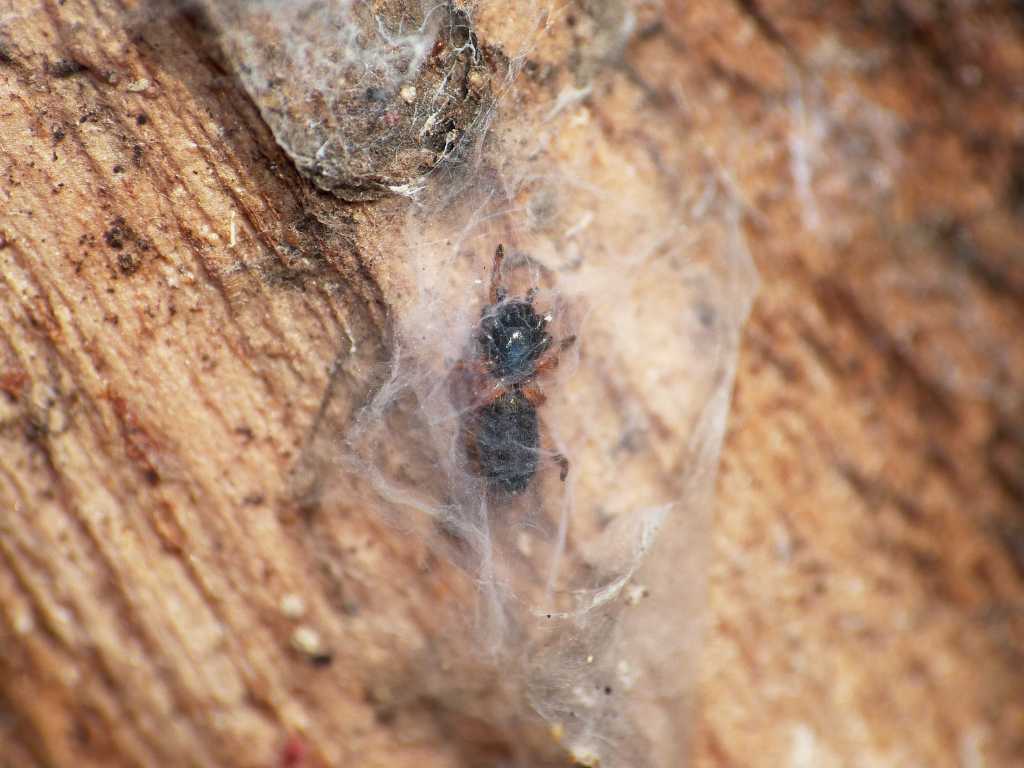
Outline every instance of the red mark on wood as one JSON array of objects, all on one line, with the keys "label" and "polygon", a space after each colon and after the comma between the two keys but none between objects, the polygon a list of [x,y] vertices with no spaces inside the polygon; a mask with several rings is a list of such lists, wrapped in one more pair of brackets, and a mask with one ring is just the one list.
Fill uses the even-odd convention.
[{"label": "red mark on wood", "polygon": [[279,768],[304,768],[308,754],[308,748],[304,740],[299,735],[292,735],[286,742],[280,754]]},{"label": "red mark on wood", "polygon": [[29,378],[26,372],[19,370],[14,370],[0,374],[0,391],[5,392],[15,400],[19,399]]}]

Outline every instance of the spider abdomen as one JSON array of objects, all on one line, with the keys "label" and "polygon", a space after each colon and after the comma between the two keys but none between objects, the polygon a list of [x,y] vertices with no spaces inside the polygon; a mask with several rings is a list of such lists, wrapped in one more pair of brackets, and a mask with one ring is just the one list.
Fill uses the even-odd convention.
[{"label": "spider abdomen", "polygon": [[511,494],[518,494],[527,488],[538,467],[539,426],[536,408],[517,388],[504,393],[493,401],[477,409],[474,420],[475,453],[481,474],[492,488]]}]

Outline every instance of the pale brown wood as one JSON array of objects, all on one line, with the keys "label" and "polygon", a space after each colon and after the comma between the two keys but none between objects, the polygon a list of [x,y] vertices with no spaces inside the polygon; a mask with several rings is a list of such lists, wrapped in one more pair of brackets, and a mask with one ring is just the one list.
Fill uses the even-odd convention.
[{"label": "pale brown wood", "polygon": [[[728,83],[731,106],[749,130],[728,133],[731,153],[747,160],[746,193],[762,214],[751,234],[764,284],[747,334],[721,476],[711,600],[714,628],[703,666],[704,712],[699,765],[1018,765],[1024,758],[1024,717],[1021,523],[1024,518],[1024,348],[1019,341],[1024,315],[1024,220],[1021,215],[1020,95],[1013,69],[1021,63],[1023,18],[1008,5],[960,12],[928,4],[896,3],[869,12],[863,5],[761,2],[754,45],[736,39],[737,18],[706,5],[674,16],[673,31],[688,44],[693,76]],[[858,133],[856,107],[838,120],[816,173],[831,181],[817,233],[806,231],[807,208],[790,184],[788,152],[771,157],[762,141],[781,149],[796,95],[780,74],[789,65],[823,73],[824,93],[803,92],[809,109],[842,93],[882,106],[897,127],[892,185],[866,195],[889,129],[884,118],[874,127],[879,143],[858,145],[856,168],[844,167],[843,136]],[[712,113],[704,123],[718,136],[721,117]]]},{"label": "pale brown wood", "polygon": [[[24,7],[0,29],[0,736],[3,765],[283,765],[302,752],[305,766],[486,766],[525,752],[540,766],[565,760],[547,734],[520,718],[502,686],[484,669],[460,668],[456,697],[435,610],[465,586],[442,569],[427,570],[423,549],[336,494],[328,516],[316,509],[316,474],[303,460],[321,425],[343,425],[368,389],[407,299],[407,276],[391,251],[404,202],[344,203],[314,190],[278,148],[200,14],[126,12],[112,3],[71,0]],[[876,13],[851,4],[670,3],[663,16],[645,9],[621,59],[591,15],[575,33],[561,17],[524,99],[526,113],[549,77],[594,76],[586,125],[567,133],[552,157],[570,167],[590,148],[627,193],[655,203],[687,189],[666,167],[704,171],[697,158],[718,168],[743,208],[743,225],[764,283],[746,338],[718,489],[708,631],[702,656],[696,765],[1014,765],[1024,759],[1024,402],[1024,243],[1021,72],[1024,24],[1012,4],[962,12],[910,2]],[[796,181],[794,137],[813,141],[818,118],[825,120],[805,195]],[[516,24],[482,15],[479,34],[515,36]],[[628,375],[639,377],[651,351],[638,344]],[[646,299],[665,300],[654,277]],[[601,374],[583,359],[580,378]]]}]

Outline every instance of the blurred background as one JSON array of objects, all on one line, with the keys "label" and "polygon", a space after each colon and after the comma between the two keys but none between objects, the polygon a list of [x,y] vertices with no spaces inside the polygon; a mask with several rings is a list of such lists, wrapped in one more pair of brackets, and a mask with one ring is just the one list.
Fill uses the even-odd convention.
[{"label": "blurred background", "polygon": [[[734,9],[759,31],[743,41],[721,6],[682,4],[673,19],[692,56],[711,63],[691,77],[727,91],[728,108],[744,126],[722,140],[744,172],[743,192],[760,214],[750,232],[764,285],[747,331],[721,478],[712,589],[713,634],[704,669],[701,765],[1024,765],[1024,302],[1024,15],[1020,4],[972,2],[740,3]],[[793,60],[815,76],[795,90],[786,75]],[[777,182],[794,180],[787,194]]]}]

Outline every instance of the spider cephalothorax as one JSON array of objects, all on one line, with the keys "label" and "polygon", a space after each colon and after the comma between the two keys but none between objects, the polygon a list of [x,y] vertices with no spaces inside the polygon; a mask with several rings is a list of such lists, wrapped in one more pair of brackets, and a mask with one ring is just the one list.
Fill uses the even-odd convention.
[{"label": "spider cephalothorax", "polygon": [[527,300],[503,299],[496,304],[485,308],[480,324],[478,339],[482,355],[494,377],[511,381],[517,381],[528,378],[534,373],[537,362],[550,347],[552,339],[546,329],[549,321],[548,317],[540,315],[534,310],[531,295]]}]

